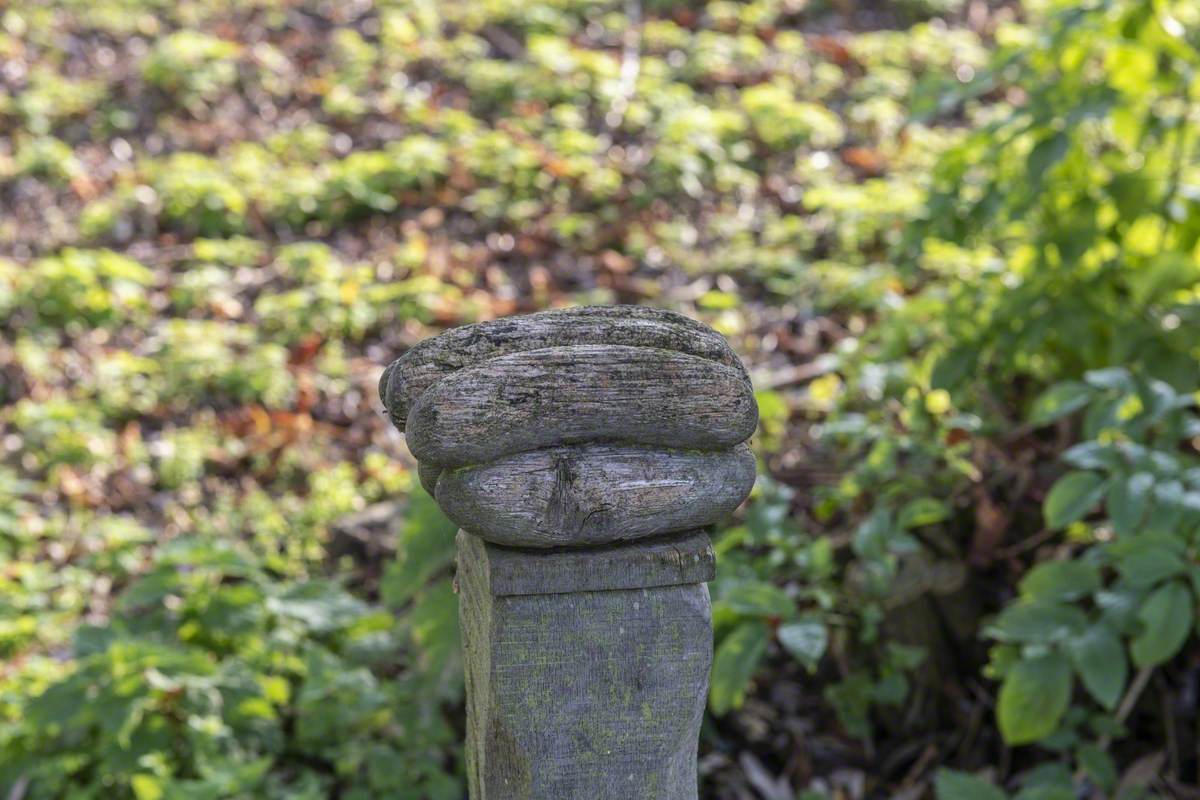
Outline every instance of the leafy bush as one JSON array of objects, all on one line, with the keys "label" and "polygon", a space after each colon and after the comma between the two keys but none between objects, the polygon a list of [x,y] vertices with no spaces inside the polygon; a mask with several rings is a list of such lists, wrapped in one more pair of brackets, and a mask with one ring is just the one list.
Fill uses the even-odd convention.
[{"label": "leafy bush", "polygon": [[33,699],[19,716],[0,719],[0,782],[10,786],[20,779],[30,798],[55,798],[67,793],[107,794],[125,798],[326,797],[335,792],[350,797],[456,798],[459,788],[439,771],[424,748],[444,746],[453,735],[449,729],[420,715],[414,681],[381,681],[379,675],[397,656],[402,639],[391,616],[371,609],[334,584],[313,580],[300,585],[275,582],[245,550],[214,542],[180,540],[160,550],[154,568],[126,589],[118,606],[119,620],[103,628],[81,628],[75,639],[76,667]]},{"label": "leafy bush", "polygon": [[176,97],[189,108],[201,108],[205,102],[215,100],[223,90],[235,83],[238,77],[237,59],[241,49],[238,44],[191,30],[179,30],[159,40],[142,65],[142,75],[146,81]]}]

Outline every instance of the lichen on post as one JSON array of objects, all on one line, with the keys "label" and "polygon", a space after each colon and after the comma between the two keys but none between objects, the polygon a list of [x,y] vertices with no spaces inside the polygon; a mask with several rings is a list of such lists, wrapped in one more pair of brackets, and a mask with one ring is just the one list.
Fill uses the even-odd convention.
[{"label": "lichen on post", "polygon": [[755,461],[745,442],[757,425],[757,409],[747,372],[722,336],[699,323],[672,312],[621,306],[554,311],[458,328],[416,346],[386,369],[380,381],[381,399],[420,463],[420,483],[459,526],[457,583],[466,668],[468,776],[471,800],[694,800],[697,796],[696,753],[712,657],[711,614],[707,586],[716,564],[706,528],[744,501],[754,482]]}]

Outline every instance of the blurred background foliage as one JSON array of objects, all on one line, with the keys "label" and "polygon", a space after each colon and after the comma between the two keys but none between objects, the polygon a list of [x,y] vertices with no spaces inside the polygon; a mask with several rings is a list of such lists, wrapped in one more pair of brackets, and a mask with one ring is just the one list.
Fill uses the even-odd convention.
[{"label": "blurred background foliage", "polygon": [[1200,579],[1200,149],[1200,7],[1190,0],[893,0],[620,0],[342,0],[23,0],[0,9],[0,793],[10,799],[462,798],[461,697],[451,526],[418,487],[403,439],[388,427],[373,392],[381,367],[417,341],[450,325],[565,304],[627,302],[674,307],[717,326],[744,355],[759,389],[761,479],[751,500],[717,536],[721,570],[713,589],[717,650],[699,767],[705,798],[963,800],[1200,797],[1200,654],[1195,635]]}]

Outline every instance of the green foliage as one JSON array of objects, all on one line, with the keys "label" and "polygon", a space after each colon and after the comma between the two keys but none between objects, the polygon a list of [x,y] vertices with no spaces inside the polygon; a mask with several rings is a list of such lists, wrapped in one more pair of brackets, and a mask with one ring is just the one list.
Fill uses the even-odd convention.
[{"label": "green foliage", "polygon": [[[280,582],[244,547],[217,540],[179,539],[158,550],[155,563],[124,590],[112,621],[104,627],[79,627],[72,645],[75,661],[65,676],[49,676],[17,714],[0,715],[0,786],[22,780],[31,799],[103,792],[123,797],[321,797],[340,792],[353,796],[454,797],[461,789],[440,770],[441,753],[455,736],[426,698],[426,685],[460,686],[430,654],[436,651],[427,628],[446,629],[443,618],[428,624],[414,618],[406,632],[388,613],[373,609],[332,582],[313,579],[302,583]],[[405,679],[384,679],[414,646],[421,655]]]},{"label": "green foliage", "polygon": [[194,108],[196,103],[215,100],[223,90],[232,85],[238,78],[237,63],[240,47],[235,43],[191,30],[180,30],[160,39],[142,65],[142,75],[146,82],[179,98],[184,104]]},{"label": "green foliage", "polygon": [[[815,778],[803,798],[839,792],[847,763],[862,764],[871,797],[931,786],[939,798],[1148,797],[1128,765],[1168,745],[1155,717],[1159,695],[1185,685],[1195,626],[1200,493],[1196,414],[1200,209],[1197,199],[1197,9],[1182,0],[989,4],[912,0],[887,4],[646,2],[635,24],[621,2],[384,3],[367,11],[204,0],[71,0],[0,11],[0,119],[12,132],[0,160],[0,458],[0,793],[49,798],[460,798],[461,669],[451,570],[454,528],[415,486],[404,450],[371,399],[380,364],[442,326],[569,302],[637,301],[677,307],[728,333],[760,384],[762,478],[750,502],[717,537],[719,578],[711,585],[716,638],[704,791],[725,791],[747,742],[766,769],[799,764]],[[940,743],[946,770],[894,760],[921,736]],[[1161,769],[1186,783],[1187,760]]]}]

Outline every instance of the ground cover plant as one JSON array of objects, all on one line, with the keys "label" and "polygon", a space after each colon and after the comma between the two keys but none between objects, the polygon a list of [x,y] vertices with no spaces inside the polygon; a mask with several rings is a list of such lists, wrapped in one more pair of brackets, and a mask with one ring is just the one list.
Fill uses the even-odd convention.
[{"label": "ground cover plant", "polygon": [[454,324],[578,302],[633,302],[680,309],[719,328],[745,357],[760,394],[760,481],[750,501],[717,533],[716,660],[699,761],[704,798],[1018,799],[1200,797],[1200,658],[1196,640],[1200,519],[1200,9],[1185,0],[828,2],[824,0],[316,2],[293,0],[29,0],[0,8],[0,795],[12,798],[462,798],[461,706],[451,526],[417,485],[411,457],[380,411],[374,387],[382,366],[418,340]]}]

